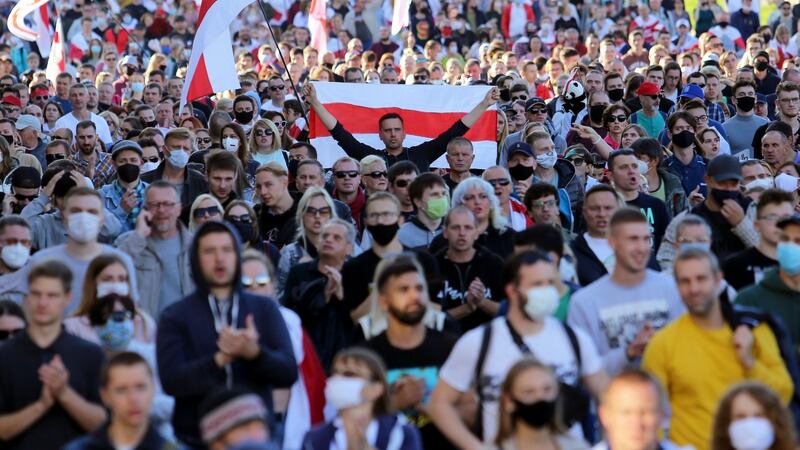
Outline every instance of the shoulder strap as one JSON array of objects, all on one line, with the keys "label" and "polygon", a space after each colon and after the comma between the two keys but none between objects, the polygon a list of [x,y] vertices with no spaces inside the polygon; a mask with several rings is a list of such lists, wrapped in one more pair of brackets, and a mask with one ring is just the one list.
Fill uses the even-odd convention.
[{"label": "shoulder strap", "polygon": [[481,380],[484,365],[492,335],[492,320],[483,326],[483,334],[474,373],[474,381],[477,398],[477,408],[474,429],[476,435],[481,439],[483,438],[483,406],[484,398],[482,389]]},{"label": "shoulder strap", "polygon": [[397,424],[398,420],[396,414],[391,416],[379,419],[379,425],[378,432],[375,444],[375,448],[378,450],[387,450],[388,445],[391,434]]},{"label": "shoulder strap", "polygon": [[578,376],[578,380],[580,380],[582,371],[582,359],[579,342],[575,333],[573,329],[567,324],[563,322],[563,326],[566,333],[570,342],[576,360]]},{"label": "shoulder strap", "polygon": [[520,352],[526,355],[531,355],[533,354],[529,347],[525,343],[522,338],[519,334],[513,327],[508,318],[505,318],[506,324],[512,339],[516,346],[519,348]]},{"label": "shoulder strap", "polygon": [[281,150],[282,154],[284,158],[284,160],[288,168],[289,162],[289,154],[287,151],[283,150]]}]

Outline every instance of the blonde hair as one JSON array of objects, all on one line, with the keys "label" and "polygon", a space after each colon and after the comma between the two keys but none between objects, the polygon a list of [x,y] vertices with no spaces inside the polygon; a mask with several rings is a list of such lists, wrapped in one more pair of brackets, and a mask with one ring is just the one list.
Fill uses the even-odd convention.
[{"label": "blonde hair", "polygon": [[256,177],[259,173],[266,172],[270,173],[277,177],[288,177],[288,171],[283,165],[278,162],[274,161],[269,162],[261,165],[256,169],[255,173]]},{"label": "blonde hair", "polygon": [[383,158],[377,155],[368,155],[362,159],[358,164],[359,166],[359,170],[363,176],[366,167],[370,166],[376,163],[382,163],[386,169],[386,164]]},{"label": "blonde hair", "polygon": [[195,231],[198,225],[195,220],[194,215],[195,210],[199,208],[199,206],[203,201],[208,200],[212,202],[214,207],[218,209],[220,216],[221,220],[224,214],[224,210],[220,202],[216,198],[209,194],[202,194],[198,196],[193,202],[190,209],[189,226],[190,231]]},{"label": "blonde hair", "polygon": [[257,144],[255,132],[255,128],[268,128],[273,132],[273,136],[271,148],[268,154],[281,149],[281,143],[280,134],[276,126],[272,121],[265,119],[258,119],[250,130],[250,141],[249,145],[251,154],[261,153]]}]

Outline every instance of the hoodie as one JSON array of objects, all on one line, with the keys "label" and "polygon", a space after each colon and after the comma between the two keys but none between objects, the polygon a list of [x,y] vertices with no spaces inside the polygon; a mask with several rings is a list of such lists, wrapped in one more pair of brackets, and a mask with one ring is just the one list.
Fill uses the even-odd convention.
[{"label": "hoodie", "polygon": [[259,336],[260,352],[254,360],[235,359],[231,364],[232,383],[259,394],[266,405],[271,409],[273,387],[289,387],[297,380],[297,365],[294,358],[289,333],[276,303],[263,297],[246,292],[241,283],[241,245],[232,226],[224,222],[210,222],[201,226],[194,238],[189,256],[192,275],[197,289],[181,300],[167,307],[162,313],[159,321],[156,345],[160,378],[165,392],[175,397],[175,408],[172,421],[176,437],[181,441],[191,446],[202,446],[198,426],[199,421],[198,406],[208,392],[215,388],[226,384],[226,370],[217,366],[214,361],[214,355],[218,350],[217,344],[218,334],[215,328],[214,317],[209,304],[210,290],[202,274],[198,257],[198,240],[210,233],[219,232],[230,234],[236,244],[236,267],[234,275],[234,299],[238,298],[239,311],[236,320],[236,328],[245,328],[246,317],[252,314]]},{"label": "hoodie", "polygon": [[781,319],[786,326],[791,336],[792,342],[795,347],[800,343],[800,298],[800,292],[793,290],[783,282],[779,274],[779,267],[768,269],[760,282],[740,291],[734,304],[754,307],[770,312]]}]

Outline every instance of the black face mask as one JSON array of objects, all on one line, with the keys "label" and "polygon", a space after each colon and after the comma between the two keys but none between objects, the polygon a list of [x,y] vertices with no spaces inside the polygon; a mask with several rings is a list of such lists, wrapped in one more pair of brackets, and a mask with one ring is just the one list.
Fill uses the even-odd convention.
[{"label": "black face mask", "polygon": [[140,167],[136,165],[132,164],[123,164],[117,168],[117,174],[120,180],[126,183],[130,183],[134,181],[139,177],[140,171]]},{"label": "black face mask", "polygon": [[515,410],[512,415],[516,419],[521,420],[530,426],[536,428],[542,428],[551,422],[555,413],[555,401],[549,401],[541,400],[530,404],[526,404],[514,399]]},{"label": "black face mask", "polygon": [[300,161],[299,161],[295,159],[290,159],[288,163],[288,167],[287,167],[289,174],[292,178],[296,178],[298,166]]},{"label": "black face mask", "polygon": [[4,138],[9,145],[13,145],[14,141],[14,137],[9,135],[0,135],[1,136]]},{"label": "black face mask", "polygon": [[741,205],[743,199],[742,195],[740,191],[732,191],[716,189],[711,189],[710,192],[711,195],[719,206],[722,206],[724,201],[729,199],[735,201]]},{"label": "black face mask", "polygon": [[166,71],[167,67],[166,65],[162,65],[160,66],[159,66],[161,71],[163,72]]},{"label": "black face mask", "polygon": [[729,22],[725,21],[721,21],[717,24],[722,28],[726,28],[729,24]]},{"label": "black face mask", "polygon": [[595,123],[602,123],[602,117],[604,112],[608,105],[594,105],[590,107],[590,111],[589,109],[590,117],[591,121]]},{"label": "black face mask", "polygon": [[768,62],[761,60],[755,62],[754,67],[755,67],[757,71],[766,71],[769,65]]},{"label": "black face mask", "polygon": [[762,35],[764,42],[768,43],[772,40],[772,36],[769,34],[764,34],[766,35]]},{"label": "black face mask", "polygon": [[736,105],[738,109],[744,112],[748,112],[753,110],[755,105],[755,97],[751,97],[738,97]]},{"label": "black face mask", "polygon": [[249,124],[252,120],[254,115],[254,111],[243,111],[241,112],[234,112],[234,115],[237,122],[241,124]]},{"label": "black face mask", "polygon": [[249,242],[254,238],[255,231],[253,223],[247,223],[236,221],[238,222],[231,222],[231,223],[237,231],[243,243]]},{"label": "black face mask", "polygon": [[510,93],[510,89],[505,89],[505,88],[499,90],[500,98],[502,102],[508,102],[511,100]]},{"label": "black face mask", "polygon": [[144,126],[147,128],[154,128],[158,126],[157,121],[154,120],[152,121],[143,122]]},{"label": "black face mask", "polygon": [[694,143],[695,135],[694,133],[688,130],[685,130],[673,135],[672,138],[672,142],[677,146],[681,148],[688,148]]},{"label": "black face mask", "polygon": [[515,180],[521,181],[529,179],[533,174],[533,166],[526,166],[520,163],[514,166],[508,168],[510,176]]},{"label": "black face mask", "polygon": [[612,102],[616,102],[622,100],[624,96],[624,89],[620,88],[618,89],[612,89],[607,91],[610,99]]},{"label": "black face mask", "polygon": [[393,240],[399,228],[398,223],[388,225],[380,224],[372,225],[368,225],[367,229],[370,233],[374,241],[381,246],[385,246]]},{"label": "black face mask", "polygon": [[128,77],[132,76],[135,72],[135,68],[133,67],[128,66],[125,72]]}]

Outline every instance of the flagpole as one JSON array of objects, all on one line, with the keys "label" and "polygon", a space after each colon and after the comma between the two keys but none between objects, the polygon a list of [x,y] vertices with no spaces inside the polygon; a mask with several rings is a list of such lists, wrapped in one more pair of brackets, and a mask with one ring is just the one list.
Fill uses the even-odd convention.
[{"label": "flagpole", "polygon": [[300,101],[300,94],[295,85],[289,72],[289,69],[284,58],[279,44],[271,27],[267,13],[262,0],[255,0],[258,4],[269,30],[272,39],[275,43],[277,52],[284,67],[288,75],[287,77],[298,99],[303,117],[306,122],[306,127],[310,128],[311,125],[308,119],[305,108],[301,99]]}]

